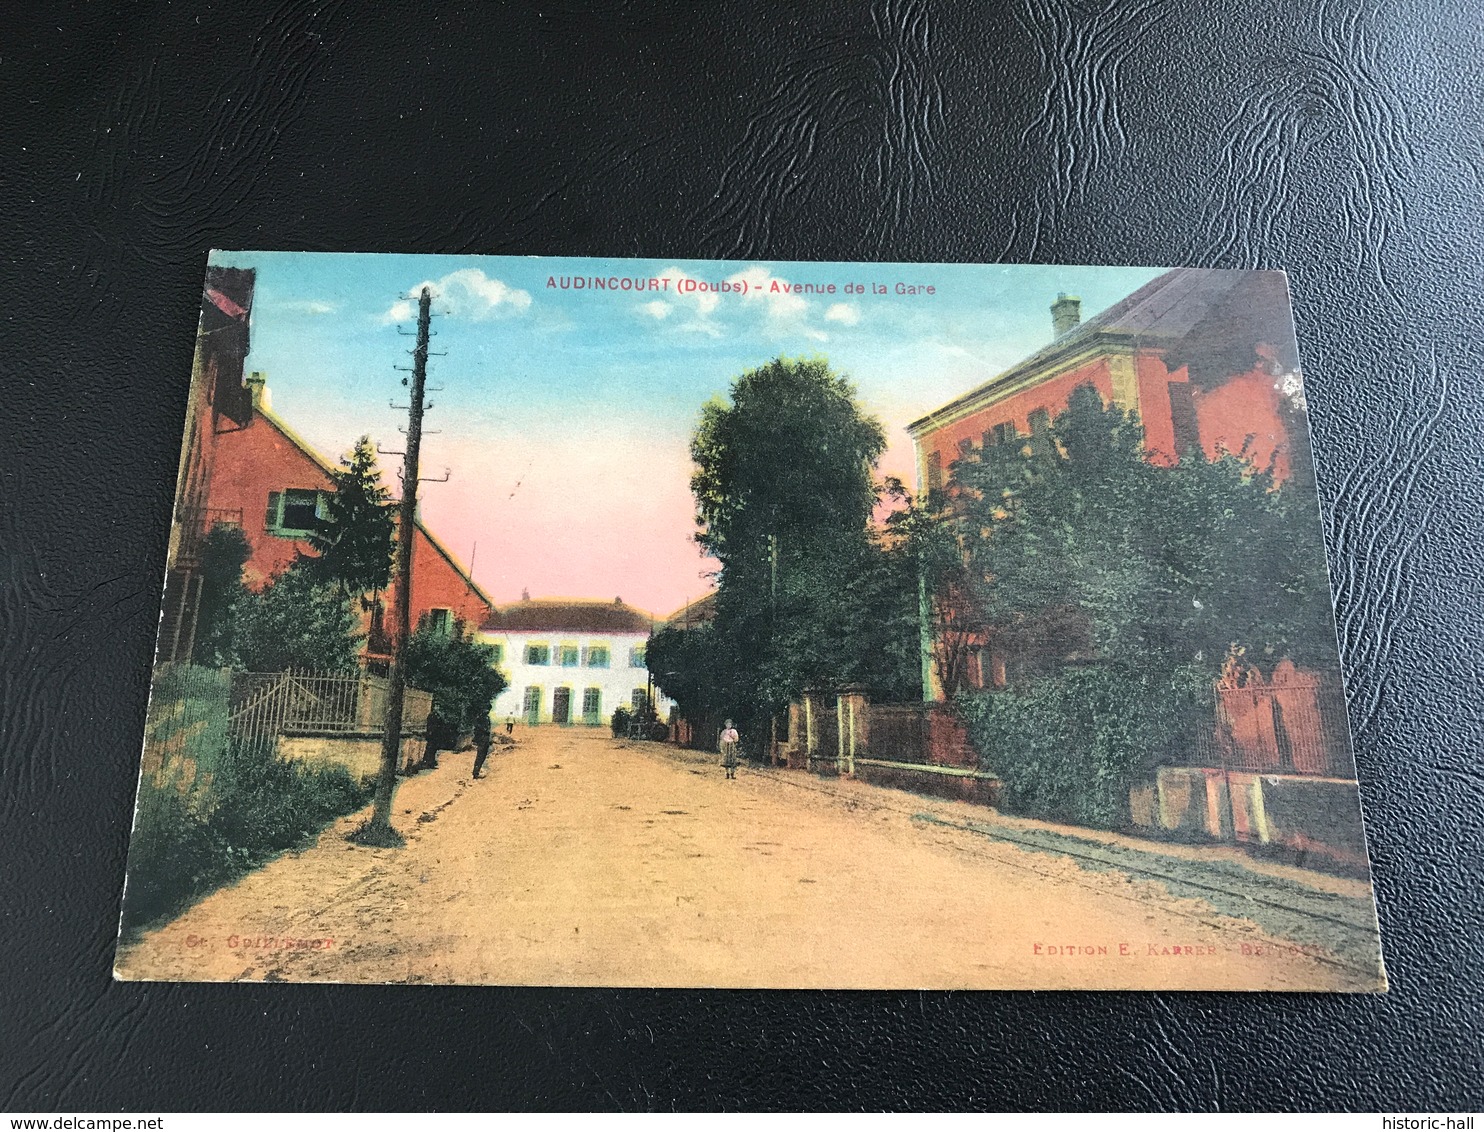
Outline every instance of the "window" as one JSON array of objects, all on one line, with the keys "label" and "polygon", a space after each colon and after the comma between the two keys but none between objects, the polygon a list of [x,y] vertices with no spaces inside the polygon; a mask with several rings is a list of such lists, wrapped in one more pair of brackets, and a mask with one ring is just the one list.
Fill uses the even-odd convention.
[{"label": "window", "polygon": [[641,668],[645,667],[646,661],[646,645],[638,645],[632,647],[629,652],[629,667],[634,668]]},{"label": "window", "polygon": [[608,668],[610,664],[610,651],[608,646],[594,646],[587,647],[585,663],[588,667],[597,668]]},{"label": "window", "polygon": [[1018,435],[1016,427],[1012,421],[995,425],[984,433],[983,442],[986,447],[991,447],[1014,441]]},{"label": "window", "polygon": [[544,644],[527,644],[525,652],[525,664],[532,666],[545,666],[550,664],[550,647]]},{"label": "window", "polygon": [[265,513],[264,525],[268,532],[279,537],[300,538],[306,537],[316,529],[318,519],[323,517],[327,493],[310,489],[287,489],[280,492],[269,492]]},{"label": "window", "polygon": [[453,623],[452,610],[445,608],[431,608],[424,615],[425,622],[431,631],[441,636],[450,636]]},{"label": "window", "polygon": [[631,695],[631,707],[634,712],[642,714],[645,712],[648,701],[648,696],[645,688],[633,688]]},{"label": "window", "polygon": [[585,689],[583,697],[583,712],[584,722],[590,725],[598,725],[601,721],[601,689],[596,687],[590,687]]},{"label": "window", "polygon": [[1037,408],[1028,414],[1028,422],[1032,439],[1030,447],[1033,454],[1038,455],[1044,455],[1048,449],[1050,426],[1050,419],[1049,412],[1044,408]]},{"label": "window", "polygon": [[562,667],[578,667],[580,656],[579,648],[574,645],[561,645],[559,651],[559,662]]},{"label": "window", "polygon": [[319,509],[319,493],[315,491],[292,489],[284,492],[281,524],[284,529],[312,531],[315,527]]},{"label": "window", "polygon": [[490,646],[491,650],[491,664],[497,666],[503,663],[503,644],[495,643]]},{"label": "window", "polygon": [[1194,402],[1194,389],[1189,382],[1169,382],[1168,389],[1170,397],[1175,455],[1183,460],[1200,449],[1199,423]]},{"label": "window", "polygon": [[928,455],[926,465],[927,486],[930,491],[941,490],[943,486],[942,454],[935,451]]},{"label": "window", "polygon": [[540,712],[542,697],[542,688],[538,686],[529,686],[525,688],[523,709],[527,722],[531,724],[540,723]]}]

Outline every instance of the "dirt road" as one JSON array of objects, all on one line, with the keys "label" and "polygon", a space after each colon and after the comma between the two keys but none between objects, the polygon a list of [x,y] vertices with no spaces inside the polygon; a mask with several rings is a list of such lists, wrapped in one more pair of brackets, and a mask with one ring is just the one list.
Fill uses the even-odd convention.
[{"label": "dirt road", "polygon": [[446,755],[442,767],[399,786],[396,821],[409,843],[399,851],[363,848],[343,840],[355,817],[335,824],[311,848],[278,859],[121,950],[116,967],[122,978],[736,987],[1376,989],[1379,960],[1365,934],[1364,885],[1269,867],[1267,875],[1236,864],[1248,886],[1224,885],[1194,848],[1158,857],[1154,872],[1137,865],[1148,856],[1106,838],[1106,851],[972,807],[793,772],[743,770],[729,782],[714,759],[655,744],[624,744],[583,730],[529,729],[518,747],[493,754],[483,780],[469,779],[470,755]]}]

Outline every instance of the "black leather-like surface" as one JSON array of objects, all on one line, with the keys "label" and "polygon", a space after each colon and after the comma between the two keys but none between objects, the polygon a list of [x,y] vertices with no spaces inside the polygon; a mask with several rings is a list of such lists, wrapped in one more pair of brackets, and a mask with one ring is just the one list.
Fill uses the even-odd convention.
[{"label": "black leather-like surface", "polygon": [[[1219,2],[810,3],[451,5],[235,2],[227,5],[43,5],[10,14],[0,53],[5,122],[0,134],[0,473],[0,1109],[615,1107],[1481,1108],[1484,846],[1481,701],[1481,172],[1480,23],[1475,5]],[[110,967],[202,270],[210,247],[780,258],[1019,261],[1287,268],[1291,272],[1390,978],[1387,997],[998,994],[795,994],[112,984]]]}]

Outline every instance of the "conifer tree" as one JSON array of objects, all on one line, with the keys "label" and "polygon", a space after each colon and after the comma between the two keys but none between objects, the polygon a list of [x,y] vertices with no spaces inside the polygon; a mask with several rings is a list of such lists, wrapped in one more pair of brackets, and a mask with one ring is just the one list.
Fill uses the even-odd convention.
[{"label": "conifer tree", "polygon": [[388,584],[391,570],[394,517],[389,491],[383,484],[370,437],[362,436],[348,455],[340,458],[341,469],[331,474],[336,487],[309,541],[315,553],[311,559],[317,579],[336,586],[346,598],[360,598],[368,607]]}]

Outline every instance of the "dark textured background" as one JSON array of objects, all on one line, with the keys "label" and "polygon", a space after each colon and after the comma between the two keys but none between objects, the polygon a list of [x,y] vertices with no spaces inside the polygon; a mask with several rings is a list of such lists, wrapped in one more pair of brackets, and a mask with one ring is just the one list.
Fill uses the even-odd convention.
[{"label": "dark textured background", "polygon": [[[0,241],[0,879],[0,1108],[943,1107],[1479,1108],[1484,1105],[1481,704],[1481,158],[1480,18],[1478,5],[1026,0],[996,8],[962,3],[417,5],[228,3],[11,5],[0,47]],[[202,271],[210,246],[297,249],[1153,264],[1288,268],[1294,293],[1392,991],[1386,997],[998,994],[781,994],[337,987],[113,985],[110,965]]]}]

